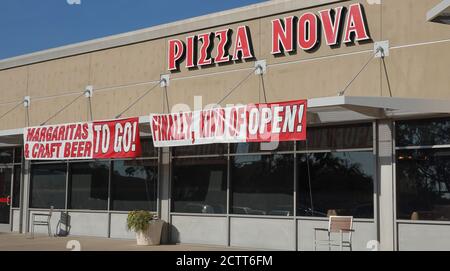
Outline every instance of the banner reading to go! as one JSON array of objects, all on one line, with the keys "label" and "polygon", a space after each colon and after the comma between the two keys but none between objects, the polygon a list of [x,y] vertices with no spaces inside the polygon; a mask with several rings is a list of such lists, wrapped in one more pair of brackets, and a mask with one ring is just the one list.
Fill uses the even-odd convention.
[{"label": "banner reading to go!", "polygon": [[141,155],[141,149],[139,129],[139,118],[129,118],[127,119],[66,124],[31,127],[25,128],[24,135],[24,154],[26,160],[71,160],[94,159],[133,158],[137,157]]}]

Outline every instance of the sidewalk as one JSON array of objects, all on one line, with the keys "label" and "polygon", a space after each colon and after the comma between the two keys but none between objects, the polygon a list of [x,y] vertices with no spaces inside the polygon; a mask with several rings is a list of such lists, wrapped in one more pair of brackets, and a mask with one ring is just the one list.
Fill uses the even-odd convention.
[{"label": "sidewalk", "polygon": [[66,238],[59,238],[40,235],[36,235],[34,239],[29,239],[29,236],[18,234],[0,233],[0,251],[68,251],[72,250],[72,244],[77,245],[77,241],[81,246],[81,251],[237,251],[241,249],[217,246],[195,245],[180,244],[174,245],[148,246],[142,247],[138,247],[135,240],[129,240],[113,239],[93,237],[81,237],[73,236]]}]

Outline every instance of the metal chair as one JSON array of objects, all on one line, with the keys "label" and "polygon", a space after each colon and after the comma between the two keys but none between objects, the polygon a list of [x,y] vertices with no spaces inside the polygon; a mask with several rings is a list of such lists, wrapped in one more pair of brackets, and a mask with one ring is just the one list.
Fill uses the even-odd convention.
[{"label": "metal chair", "polygon": [[[327,229],[323,228],[314,228],[314,250],[316,251],[318,245],[328,245],[330,251],[332,246],[339,246],[342,252],[344,247],[348,247],[351,251],[353,250],[352,245],[352,235],[354,231],[353,228],[353,216],[329,216],[329,225]],[[317,240],[317,232],[323,232],[327,232],[328,236],[328,240]],[[340,235],[339,241],[333,240],[331,238],[333,233],[336,233]],[[344,239],[344,235],[348,236]]]},{"label": "metal chair", "polygon": [[33,213],[32,215],[31,224],[32,228],[31,229],[31,237],[34,238],[34,230],[35,226],[47,226],[48,232],[48,234],[51,238],[51,226],[50,221],[51,223],[51,217],[53,212],[54,206],[51,206],[49,213],[45,214],[46,213]]}]

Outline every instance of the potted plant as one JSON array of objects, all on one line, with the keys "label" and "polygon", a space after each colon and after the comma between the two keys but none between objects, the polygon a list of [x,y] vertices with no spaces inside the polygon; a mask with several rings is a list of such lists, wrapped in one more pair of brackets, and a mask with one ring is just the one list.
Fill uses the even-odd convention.
[{"label": "potted plant", "polygon": [[136,233],[137,245],[141,246],[156,245],[160,244],[162,230],[164,222],[160,220],[157,215],[148,211],[133,211],[128,213],[127,222],[127,228],[129,231],[132,230]]}]

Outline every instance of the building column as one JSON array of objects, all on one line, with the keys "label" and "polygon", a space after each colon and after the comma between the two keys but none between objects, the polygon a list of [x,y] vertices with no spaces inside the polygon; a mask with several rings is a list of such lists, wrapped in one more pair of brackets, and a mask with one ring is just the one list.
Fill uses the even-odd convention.
[{"label": "building column", "polygon": [[22,179],[22,200],[20,205],[21,207],[21,220],[20,218],[21,223],[21,227],[20,232],[24,234],[25,234],[29,232],[29,206],[30,192],[31,194],[30,187],[30,171],[31,165],[30,161],[26,161],[23,163],[22,174],[23,174]]},{"label": "building column", "polygon": [[161,153],[160,177],[159,182],[160,218],[166,222],[162,235],[162,240],[161,238],[162,243],[170,243],[171,240],[170,235],[170,182],[170,148],[162,148]]},{"label": "building column", "polygon": [[378,162],[379,178],[377,195],[378,197],[378,219],[377,223],[380,245],[378,250],[385,251],[391,251],[395,250],[395,235],[395,212],[396,204],[394,200],[395,198],[395,185],[394,168],[395,164],[393,140],[394,131],[393,120],[381,120],[377,122],[378,146]]}]

